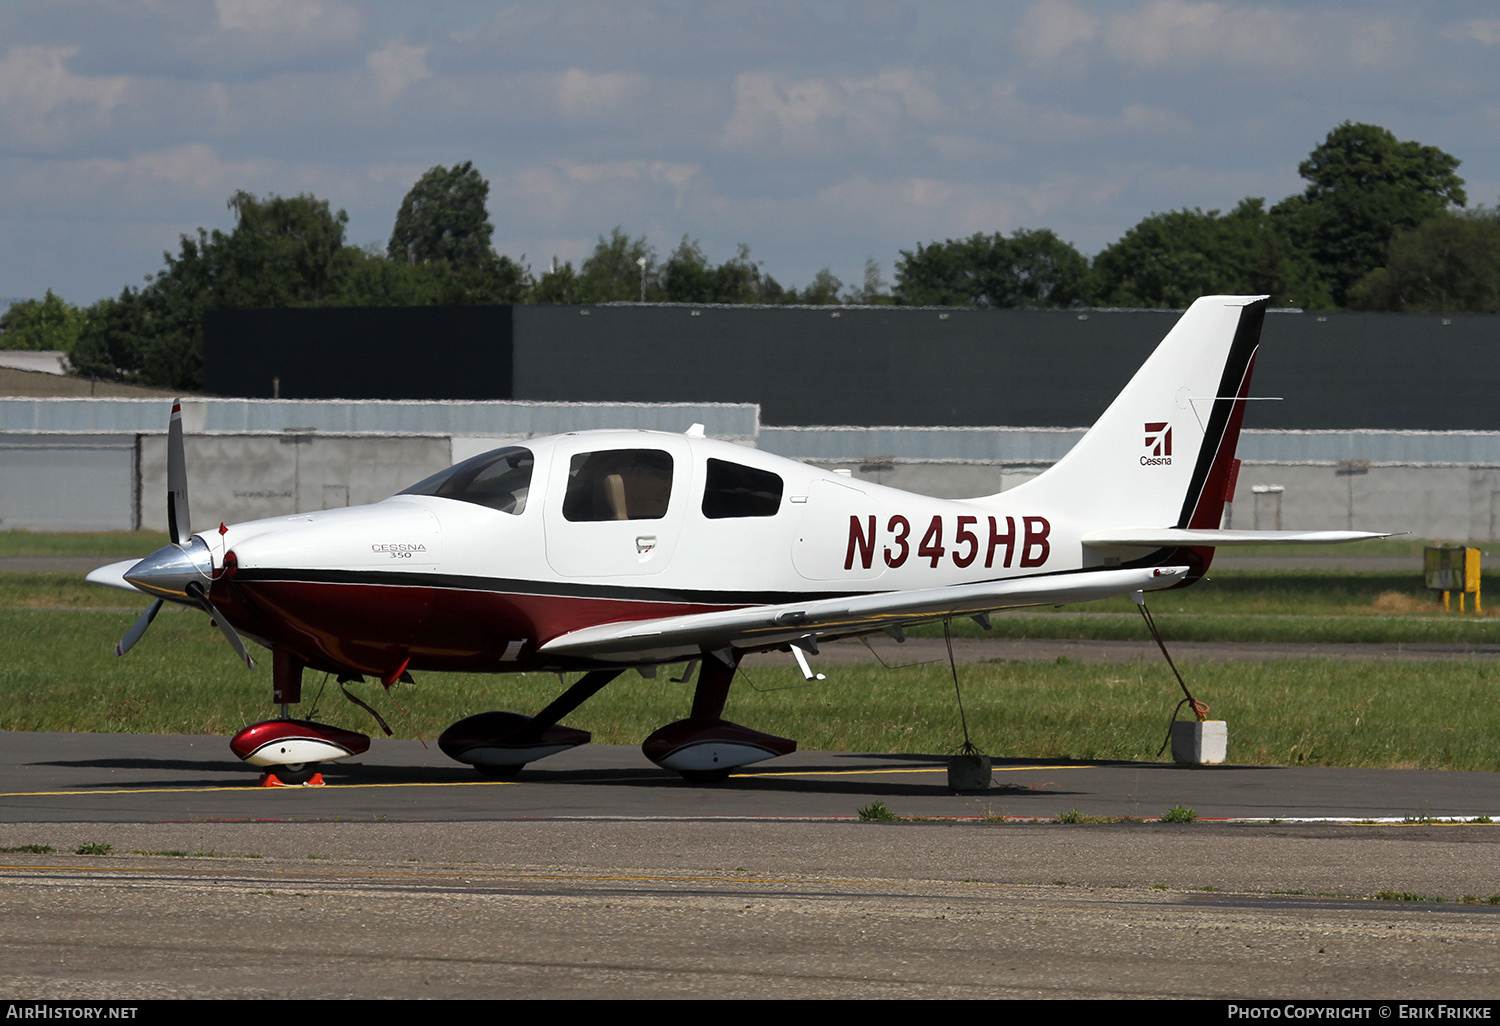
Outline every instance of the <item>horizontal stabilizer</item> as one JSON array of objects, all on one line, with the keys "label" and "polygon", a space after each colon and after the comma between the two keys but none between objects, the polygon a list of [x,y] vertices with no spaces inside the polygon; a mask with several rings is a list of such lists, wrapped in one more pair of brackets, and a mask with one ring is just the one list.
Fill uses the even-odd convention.
[{"label": "horizontal stabilizer", "polygon": [[1186,567],[1148,567],[1040,576],[910,591],[876,593],[810,601],[756,606],[648,620],[623,621],[587,627],[557,637],[539,646],[542,652],[625,662],[670,661],[724,649],[770,649],[818,635],[842,636],[880,631],[890,627],[1022,606],[1079,602],[1170,587],[1181,582],[1188,572]]},{"label": "horizontal stabilizer", "polygon": [[1143,548],[1240,546],[1274,544],[1327,544],[1369,540],[1390,537],[1391,533],[1351,531],[1269,531],[1169,528],[1123,528],[1090,532],[1082,538],[1083,545],[1094,547],[1139,547]]}]

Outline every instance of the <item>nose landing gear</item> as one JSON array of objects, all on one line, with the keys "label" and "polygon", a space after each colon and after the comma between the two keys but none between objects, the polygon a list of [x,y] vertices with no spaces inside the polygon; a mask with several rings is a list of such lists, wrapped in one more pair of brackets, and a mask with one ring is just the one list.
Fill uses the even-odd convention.
[{"label": "nose landing gear", "polygon": [[317,766],[323,762],[347,758],[368,751],[370,739],[366,734],[308,720],[293,719],[288,716],[288,705],[300,702],[301,678],[305,663],[283,648],[273,651],[273,697],[282,707],[282,717],[258,722],[245,727],[231,738],[230,746],[235,755],[247,763],[267,769],[260,782],[268,786],[291,786],[322,782]]}]

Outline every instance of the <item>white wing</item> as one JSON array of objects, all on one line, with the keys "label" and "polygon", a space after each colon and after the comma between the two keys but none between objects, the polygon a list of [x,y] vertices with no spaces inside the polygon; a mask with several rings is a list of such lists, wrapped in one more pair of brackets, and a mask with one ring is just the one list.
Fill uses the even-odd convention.
[{"label": "white wing", "polygon": [[1147,567],[1029,577],[921,590],[854,595],[830,599],[757,606],[649,620],[623,621],[581,628],[543,643],[541,652],[632,663],[669,661],[734,649],[767,649],[822,636],[842,636],[868,633],[890,627],[1029,605],[1073,603],[1169,587],[1181,582],[1188,572],[1186,567]]},{"label": "white wing", "polygon": [[1390,533],[1350,531],[1264,531],[1174,528],[1125,528],[1094,531],[1083,536],[1082,544],[1093,547],[1207,547],[1276,544],[1330,544],[1390,537]]}]

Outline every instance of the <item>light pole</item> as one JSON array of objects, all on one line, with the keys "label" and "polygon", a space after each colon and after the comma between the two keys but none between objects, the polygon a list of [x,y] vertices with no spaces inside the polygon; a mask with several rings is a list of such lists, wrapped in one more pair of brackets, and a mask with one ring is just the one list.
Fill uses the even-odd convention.
[{"label": "light pole", "polygon": [[646,303],[646,278],[647,258],[641,257],[636,260],[641,272],[641,288],[640,299],[641,303]]}]

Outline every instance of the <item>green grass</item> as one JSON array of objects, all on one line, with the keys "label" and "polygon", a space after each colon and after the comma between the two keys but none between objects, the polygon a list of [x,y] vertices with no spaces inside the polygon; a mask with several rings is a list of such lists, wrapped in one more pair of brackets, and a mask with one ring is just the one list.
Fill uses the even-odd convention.
[{"label": "green grass", "polygon": [[1404,535],[1385,539],[1325,545],[1304,545],[1298,544],[1238,546],[1218,550],[1222,556],[1236,557],[1245,556],[1291,556],[1324,558],[1362,556],[1375,557],[1397,557],[1412,556],[1420,559],[1425,547],[1443,544],[1469,544],[1473,543],[1423,539]]},{"label": "green grass", "polygon": [[[1230,759],[1242,763],[1500,770],[1500,698],[1493,666],[1479,662],[1364,662],[1316,659],[1259,663],[1182,662],[1195,694],[1231,724]],[[129,657],[116,659],[111,650],[136,611],[0,609],[0,730],[226,734],[272,713],[268,659],[253,672],[243,669],[203,614],[168,607]],[[978,663],[960,668],[971,734],[984,752],[1001,758],[1153,761],[1179,694],[1168,670],[1156,662],[1059,665],[1050,661]],[[946,664],[887,671],[875,665],[831,668],[827,681],[808,684],[795,670],[751,666],[731,691],[725,718],[794,739],[809,749],[951,753],[962,740]],[[554,675],[417,674],[417,686],[400,686],[389,696],[375,683],[350,688],[382,712],[400,737],[433,739],[451,722],[486,708],[533,712],[555,697],[560,687]],[[598,743],[637,744],[660,725],[687,715],[693,686],[628,673],[568,717],[567,723],[593,732]],[[322,677],[309,674],[299,713],[378,734],[367,714],[345,701],[331,682],[314,708]]]},{"label": "green grass", "polygon": [[78,532],[56,533],[13,530],[0,532],[0,557],[15,556],[90,556],[111,557],[145,556],[168,543],[167,534],[149,531],[121,532]]},{"label": "green grass", "polygon": [[[1318,643],[1358,643],[1392,645],[1425,643],[1488,644],[1500,641],[1500,623],[1491,618],[1440,614],[1432,615],[1320,617],[1315,616],[1195,615],[1156,615],[1156,621],[1167,643],[1190,641]],[[1124,615],[1077,613],[1070,615],[1011,615],[993,618],[993,629],[987,636],[977,628],[954,632],[961,637],[1042,638],[1120,641],[1142,641],[1150,638],[1138,614]],[[941,636],[941,627],[910,630],[911,637]]]},{"label": "green grass", "polygon": [[[144,598],[86,584],[75,574],[0,573],[0,730],[226,734],[272,713],[268,654],[256,650],[262,666],[247,673],[203,614],[169,605],[127,659],[113,658],[112,647],[147,603]],[[1500,691],[1493,686],[1496,670],[1481,662],[1291,660],[1261,663],[1202,663],[1179,657],[1196,695],[1231,724],[1231,761],[1250,763],[1500,770]],[[1500,620],[1440,613],[1414,573],[1225,571],[1191,588],[1150,597],[1167,640],[1411,643],[1432,642],[1493,643],[1500,635]],[[971,732],[983,751],[1001,758],[1153,761],[1179,692],[1166,667],[1150,661],[1115,665],[997,662],[960,669]],[[946,664],[885,671],[876,665],[826,668],[830,680],[808,684],[793,670],[757,668],[752,662],[731,693],[725,717],[826,750],[952,753],[961,739]],[[560,691],[554,675],[418,675],[418,683],[387,694],[376,684],[351,689],[384,714],[399,736],[432,739],[454,720],[488,708],[535,712]],[[688,713],[693,687],[669,682],[675,671],[649,681],[628,673],[567,718],[602,743],[637,744],[653,730]],[[1121,599],[1081,606],[997,615],[990,636],[1145,640],[1148,636],[1131,602]],[[299,713],[378,734],[367,714],[345,701],[332,683],[318,701],[321,676],[309,674]],[[94,539],[58,554],[128,554],[149,552],[164,540],[152,535],[0,535],[0,540]],[[954,624],[961,634],[985,634],[967,619]]]},{"label": "green grass", "polygon": [[[1332,571],[1255,571],[1224,571],[1187,588],[1150,594],[1146,599],[1167,641],[1274,641],[1320,643],[1490,643],[1500,640],[1500,606],[1492,604],[1483,616],[1442,611],[1437,595],[1424,590],[1419,573]],[[960,637],[1073,638],[1096,640],[1140,640],[1148,636],[1133,602],[1123,598],[993,615],[989,633],[970,619],[954,620],[953,632]],[[942,625],[924,625],[907,631],[914,636],[942,636]]]},{"label": "green grass", "polygon": [[144,609],[150,600],[145,596],[87,583],[80,574],[53,572],[0,572],[0,609],[15,608],[58,608],[123,610],[130,609]]}]

